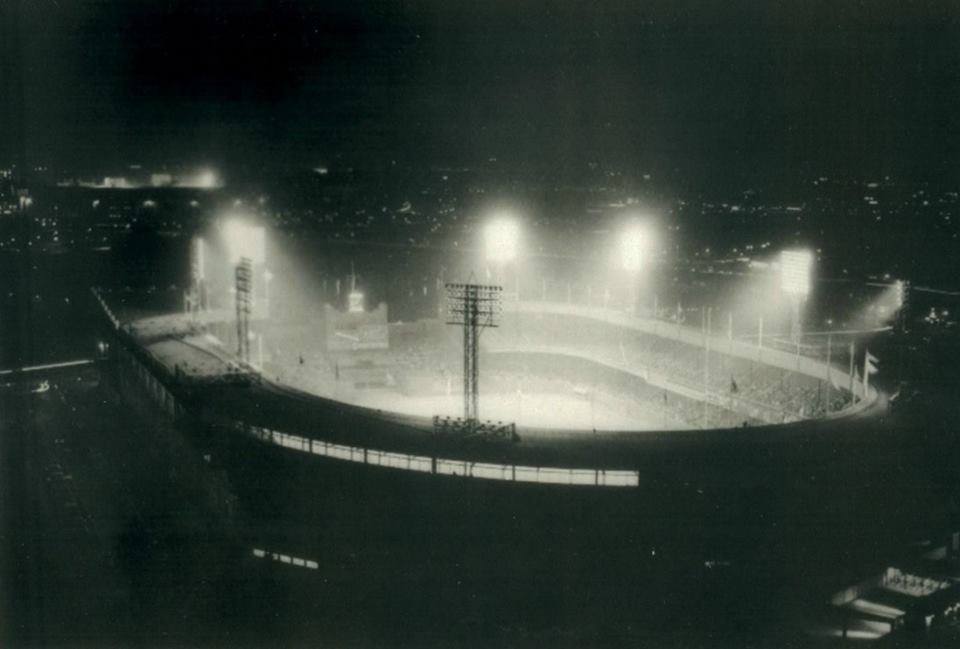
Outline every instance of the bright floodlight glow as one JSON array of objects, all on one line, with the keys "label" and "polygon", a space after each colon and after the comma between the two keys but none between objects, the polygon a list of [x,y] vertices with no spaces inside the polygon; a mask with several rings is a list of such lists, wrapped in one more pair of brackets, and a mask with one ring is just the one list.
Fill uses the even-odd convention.
[{"label": "bright floodlight glow", "polygon": [[485,231],[485,253],[487,261],[498,263],[512,262],[518,256],[519,246],[519,228],[513,220],[506,218],[499,218],[487,224]]},{"label": "bright floodlight glow", "polygon": [[783,250],[781,254],[781,288],[786,294],[804,297],[810,293],[813,256],[811,252],[806,250]]},{"label": "bright floodlight glow", "polygon": [[215,173],[210,170],[205,170],[199,174],[198,181],[198,186],[202,188],[215,188],[217,185],[217,178]]},{"label": "bright floodlight glow", "polygon": [[250,259],[254,264],[261,264],[265,262],[265,233],[263,227],[252,225],[236,219],[232,219],[225,222],[221,227],[230,263],[235,264],[245,257]]},{"label": "bright floodlight glow", "polygon": [[647,243],[647,238],[643,229],[638,226],[631,226],[622,235],[620,241],[620,259],[623,269],[632,272],[640,269],[644,261],[644,250]]},{"label": "bright floodlight glow", "polygon": [[203,169],[196,172],[180,178],[176,184],[179,186],[200,189],[215,189],[220,186],[220,182],[217,172],[211,169]]},{"label": "bright floodlight glow", "polygon": [[205,243],[203,237],[194,237],[193,242],[193,265],[194,281],[202,281],[205,277],[205,250],[204,252]]}]

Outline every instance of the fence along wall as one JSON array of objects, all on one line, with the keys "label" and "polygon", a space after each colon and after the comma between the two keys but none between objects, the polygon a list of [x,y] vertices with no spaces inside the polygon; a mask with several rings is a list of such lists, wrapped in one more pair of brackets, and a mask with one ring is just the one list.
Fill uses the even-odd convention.
[{"label": "fence along wall", "polygon": [[[595,469],[577,469],[482,463],[400,453],[336,444],[316,439],[303,437],[236,421],[232,424],[234,429],[262,441],[296,451],[337,460],[388,468],[429,474],[514,482],[603,487],[639,487],[639,473],[635,471]],[[172,418],[181,417],[188,414],[171,387],[174,382],[168,369],[156,367],[158,362],[126,334],[99,293],[94,292],[106,317],[117,333],[117,360],[122,371],[131,372],[149,396],[164,413]],[[140,356],[147,356],[151,362],[147,362]]]},{"label": "fence along wall", "polygon": [[391,452],[332,443],[236,422],[235,429],[263,442],[274,444],[291,450],[338,460],[381,467],[441,475],[491,480],[531,483],[604,487],[639,487],[639,471],[611,470],[587,468],[542,467],[475,462]]}]

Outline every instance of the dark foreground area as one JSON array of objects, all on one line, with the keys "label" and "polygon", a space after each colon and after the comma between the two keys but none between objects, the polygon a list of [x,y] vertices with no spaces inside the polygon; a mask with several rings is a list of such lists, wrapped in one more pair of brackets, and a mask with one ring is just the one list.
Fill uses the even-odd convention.
[{"label": "dark foreground area", "polygon": [[[911,552],[911,543],[933,538],[956,520],[955,443],[934,437],[935,421],[926,421],[927,438],[889,420],[788,455],[776,450],[766,457],[681,458],[659,472],[656,485],[623,499],[571,489],[509,487],[444,479],[424,483],[396,472],[312,461],[300,464],[281,450],[270,450],[198,427],[164,425],[108,362],[7,382],[1,393],[4,472],[18,466],[21,492],[5,492],[4,512],[7,543],[4,626],[9,646],[583,646],[825,646],[837,642],[812,639],[805,632],[823,616],[826,600],[834,591]],[[955,629],[940,629],[933,637],[901,633],[887,643],[940,646]]]}]

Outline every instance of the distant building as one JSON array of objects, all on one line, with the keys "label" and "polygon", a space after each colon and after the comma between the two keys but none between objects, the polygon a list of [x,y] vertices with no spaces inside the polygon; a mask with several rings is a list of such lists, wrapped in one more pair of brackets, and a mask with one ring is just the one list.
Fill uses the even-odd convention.
[{"label": "distant building", "polygon": [[359,311],[355,308],[357,304],[350,304],[354,307],[345,312],[339,310],[328,304],[324,306],[325,347],[328,352],[344,352],[364,350],[385,349],[389,348],[387,317],[387,304],[381,303],[373,311],[363,311],[361,302]]},{"label": "distant building", "polygon": [[108,188],[128,188],[131,186],[128,180],[124,177],[108,177],[110,176],[104,178],[103,183],[103,187]]},{"label": "distant building", "polygon": [[173,178],[171,174],[165,173],[154,173],[156,174],[151,174],[150,181],[151,186],[156,187],[165,187],[173,185]]}]

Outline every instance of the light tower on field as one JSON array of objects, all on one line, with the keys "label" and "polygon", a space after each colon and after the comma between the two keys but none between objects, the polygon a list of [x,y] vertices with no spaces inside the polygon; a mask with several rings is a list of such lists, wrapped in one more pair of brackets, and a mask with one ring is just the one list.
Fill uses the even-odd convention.
[{"label": "light tower on field", "polygon": [[191,314],[192,319],[196,321],[198,314],[207,308],[206,297],[205,270],[205,243],[202,237],[197,236],[191,241],[190,262],[190,287],[185,297],[186,307],[187,312]]},{"label": "light tower on field", "polygon": [[781,254],[780,264],[781,278],[781,290],[789,298],[791,309],[791,324],[790,329],[791,339],[798,347],[802,338],[802,311],[811,290],[812,278],[813,254],[807,250],[783,250]]},{"label": "light tower on field", "polygon": [[250,358],[250,341],[249,320],[253,305],[251,280],[252,276],[252,262],[248,257],[242,257],[235,268],[235,300],[238,356],[243,363],[249,364]]},{"label": "light tower on field", "polygon": [[[265,232],[263,227],[253,225],[238,218],[232,218],[222,224],[221,229],[230,263],[234,270],[234,280],[238,355],[243,362],[250,363],[250,340],[253,335],[249,330],[251,316],[267,317],[262,306],[258,307],[256,284],[259,270],[263,275],[264,281],[266,276],[265,259]],[[258,363],[262,365],[262,359],[258,359]],[[262,348],[258,340],[258,349]]]},{"label": "light tower on field", "polygon": [[501,308],[501,286],[447,283],[446,288],[448,303],[448,324],[461,325],[463,332],[463,380],[464,422],[469,427],[477,427],[479,420],[479,375],[478,358],[479,336],[484,328],[497,327]]},{"label": "light tower on field", "polygon": [[910,296],[911,285],[909,281],[905,280],[897,280],[894,285],[897,312],[896,321],[896,331],[899,333],[907,333],[909,326]]}]

